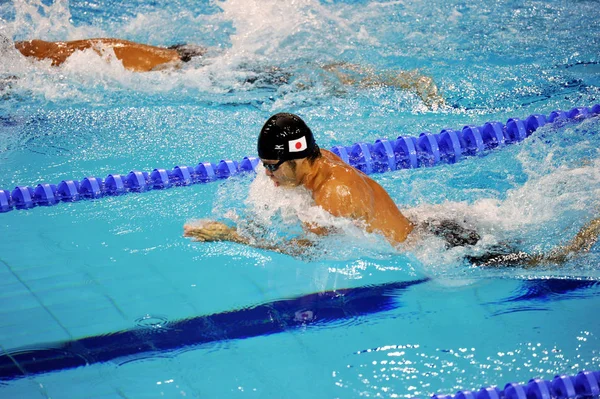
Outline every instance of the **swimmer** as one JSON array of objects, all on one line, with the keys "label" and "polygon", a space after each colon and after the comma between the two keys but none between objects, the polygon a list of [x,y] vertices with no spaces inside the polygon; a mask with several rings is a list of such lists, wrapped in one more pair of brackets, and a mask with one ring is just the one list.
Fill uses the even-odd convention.
[{"label": "swimmer", "polygon": [[74,52],[90,49],[101,55],[108,49],[112,49],[117,59],[121,61],[125,69],[136,72],[145,72],[180,67],[182,62],[188,62],[194,57],[202,56],[207,50],[203,47],[181,44],[166,48],[137,43],[120,39],[108,38],[97,38],[80,40],[51,42],[40,40],[16,41],[13,46],[23,55],[41,60],[51,59],[53,67],[63,64]]},{"label": "swimmer", "polygon": [[[379,184],[363,173],[342,161],[337,155],[319,148],[309,127],[296,114],[280,113],[269,118],[261,130],[258,140],[258,154],[264,166],[266,174],[277,187],[285,188],[302,186],[310,192],[315,203],[333,216],[350,219],[361,223],[366,232],[381,234],[393,247],[398,247],[411,236],[417,238],[425,232],[444,238],[448,247],[475,245],[481,239],[475,231],[464,228],[454,221],[429,221],[417,226],[404,216],[388,194]],[[558,248],[545,255],[533,255],[498,247],[484,256],[467,258],[471,263],[481,266],[521,266],[528,267],[546,263],[562,263],[572,255],[590,250],[600,235],[600,217],[587,224],[569,244]],[[236,228],[217,221],[206,221],[199,225],[184,224],[184,236],[205,242],[216,241],[228,241],[295,255],[302,254],[302,248],[310,244],[310,240],[300,237],[284,247],[240,235]],[[326,228],[312,224],[303,225],[305,231],[321,235],[332,233]]]},{"label": "swimmer", "polygon": [[[385,190],[371,178],[342,161],[339,157],[329,151],[319,149],[309,128],[297,115],[283,113],[272,116],[262,128],[258,141],[258,153],[263,163],[267,175],[278,188],[302,186],[309,190],[316,204],[334,216],[364,221],[366,231],[381,233],[390,243],[395,244],[403,242],[413,229],[412,223],[401,213]],[[228,240],[248,244],[248,240],[238,234],[235,229],[218,222],[209,222],[200,227],[185,225],[185,235],[203,241]],[[327,233],[326,229],[313,225],[306,225],[306,230],[320,235]]]},{"label": "swimmer", "polygon": [[[182,62],[188,62],[194,57],[201,57],[207,52],[206,48],[194,45],[184,44],[175,45],[167,48],[154,46],[113,38],[97,38],[71,41],[63,41],[53,42],[40,40],[18,41],[13,44],[22,55],[40,60],[51,59],[53,67],[63,64],[74,52],[92,49],[101,56],[107,49],[112,49],[117,59],[121,61],[126,69],[136,72],[146,72],[180,67]],[[432,78],[414,71],[388,71],[378,72],[374,68],[361,66],[345,62],[339,62],[321,66],[323,71],[331,73],[341,85],[366,88],[387,86],[414,91],[426,106],[434,109],[445,104]],[[263,81],[270,85],[278,86],[289,83],[291,73],[278,67],[270,67],[258,72],[263,75],[256,76],[248,79],[248,83]],[[8,38],[0,34],[0,42],[9,42]]]}]

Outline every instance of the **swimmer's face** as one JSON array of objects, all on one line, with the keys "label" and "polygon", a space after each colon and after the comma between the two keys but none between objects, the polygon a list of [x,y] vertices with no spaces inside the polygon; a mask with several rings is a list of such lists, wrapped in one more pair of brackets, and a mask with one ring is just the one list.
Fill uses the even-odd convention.
[{"label": "swimmer's face", "polygon": [[265,167],[265,173],[273,182],[277,186],[291,187],[296,186],[299,184],[296,174],[295,161],[288,161],[270,160],[262,159],[263,166]]}]

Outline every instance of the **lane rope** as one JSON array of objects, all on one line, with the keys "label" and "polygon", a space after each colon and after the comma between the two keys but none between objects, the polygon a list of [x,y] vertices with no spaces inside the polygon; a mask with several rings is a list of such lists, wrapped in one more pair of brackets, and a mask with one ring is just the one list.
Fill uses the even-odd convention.
[{"label": "lane rope", "polygon": [[507,383],[503,389],[494,386],[490,387],[483,387],[478,391],[458,391],[455,395],[436,394],[431,396],[431,399],[561,399],[584,398],[598,398],[600,395],[600,371],[580,371],[577,375],[573,376],[563,375],[557,375],[550,381],[537,378],[530,379],[527,384]]},{"label": "lane rope", "polygon": [[[600,104],[596,104],[591,107],[577,107],[568,111],[556,110],[547,115],[533,114],[524,119],[511,118],[504,124],[495,121],[487,122],[481,126],[467,125],[460,130],[444,129],[438,133],[422,132],[418,137],[408,136],[400,136],[393,140],[383,138],[371,143],[361,142],[348,146],[334,146],[331,150],[349,164],[367,174],[378,173],[410,168],[431,167],[442,163],[453,164],[468,156],[484,155],[492,150],[523,141],[535,131],[542,126],[560,121],[580,121],[600,114]],[[204,183],[225,179],[243,173],[254,172],[259,160],[256,156],[246,156],[241,161],[229,160],[222,160],[216,163],[202,161],[195,166],[176,166],[172,169],[155,168],[151,172],[134,170],[126,174],[110,174],[104,178],[96,176],[89,176],[79,180],[64,180],[57,184],[41,183],[34,187],[28,186],[17,186],[12,191],[0,189],[0,212],[33,208],[37,206],[49,206],[64,202],[71,202],[87,199],[96,199],[102,197]]]}]

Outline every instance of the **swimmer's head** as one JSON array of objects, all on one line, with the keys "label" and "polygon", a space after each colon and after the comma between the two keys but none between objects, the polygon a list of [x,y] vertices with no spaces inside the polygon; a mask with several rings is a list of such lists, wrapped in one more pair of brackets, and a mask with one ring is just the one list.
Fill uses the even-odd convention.
[{"label": "swimmer's head", "polygon": [[192,58],[197,57],[202,57],[206,53],[207,49],[204,47],[199,46],[190,44],[177,44],[169,47],[167,49],[176,50],[182,62],[189,62]]},{"label": "swimmer's head", "polygon": [[262,128],[258,138],[258,154],[261,159],[285,161],[297,159],[307,158],[311,161],[317,158],[321,155],[319,148],[310,129],[301,118],[296,115],[288,113],[278,113],[269,118]]}]

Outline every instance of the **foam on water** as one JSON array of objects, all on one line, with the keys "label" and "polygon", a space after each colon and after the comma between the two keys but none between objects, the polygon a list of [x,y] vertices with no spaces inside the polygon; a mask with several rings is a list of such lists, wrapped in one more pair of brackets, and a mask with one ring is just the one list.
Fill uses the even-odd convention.
[{"label": "foam on water", "polygon": [[[457,247],[447,251],[442,239],[430,237],[417,245],[415,250],[422,261],[430,268],[447,272],[448,265],[459,264],[463,255],[477,255],[485,253],[488,247],[509,242],[515,249],[531,253],[545,253],[558,246],[567,244],[589,220],[600,217],[600,158],[598,129],[600,125],[599,118],[593,118],[577,124],[562,127],[548,126],[541,129],[525,141],[516,157],[526,175],[525,183],[508,190],[504,198],[477,198],[472,201],[448,202],[421,205],[405,210],[406,214],[418,223],[428,220],[441,220],[451,218],[459,221],[468,228],[474,228],[483,236],[478,244],[472,248]],[[594,266],[600,257],[596,245],[589,254],[570,260],[567,265],[549,265],[547,269],[552,275],[600,277]],[[567,147],[573,139],[577,139],[575,146]]]},{"label": "foam on water", "polygon": [[315,55],[314,48],[324,49],[322,43],[328,43],[328,54],[340,54],[349,48],[354,47],[352,43],[362,37],[369,37],[364,31],[357,31],[348,19],[341,16],[342,11],[336,11],[314,0],[303,0],[292,2],[279,2],[275,0],[259,1],[230,0],[217,3],[223,10],[222,19],[231,20],[236,31],[231,37],[231,48],[228,52],[228,57],[250,58],[254,61],[262,61],[269,62],[287,60],[297,61],[305,57],[311,57]]},{"label": "foam on water", "polygon": [[11,37],[17,37],[30,39],[35,38],[42,38],[46,40],[75,40],[84,37],[92,37],[104,34],[100,29],[89,26],[73,26],[72,19],[68,0],[56,0],[49,3],[38,0],[14,0],[15,19],[10,23],[6,23],[6,31],[11,33]]}]

